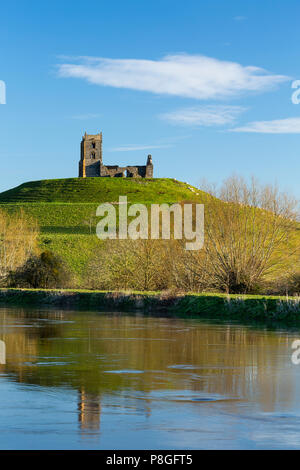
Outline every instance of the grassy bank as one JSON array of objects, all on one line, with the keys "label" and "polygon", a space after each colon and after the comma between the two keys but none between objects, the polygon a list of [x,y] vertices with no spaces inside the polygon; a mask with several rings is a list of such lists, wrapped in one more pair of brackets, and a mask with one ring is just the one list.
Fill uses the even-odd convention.
[{"label": "grassy bank", "polygon": [[145,292],[118,292],[75,290],[45,290],[23,289],[0,289],[0,305],[32,306],[49,306],[97,310],[102,311],[107,310],[130,311],[137,310],[150,313],[164,312],[172,316],[190,316],[267,321],[271,320],[280,321],[290,321],[298,323],[300,319],[300,299],[275,296],[233,295],[228,296],[224,294],[195,294],[175,295],[163,293]]}]

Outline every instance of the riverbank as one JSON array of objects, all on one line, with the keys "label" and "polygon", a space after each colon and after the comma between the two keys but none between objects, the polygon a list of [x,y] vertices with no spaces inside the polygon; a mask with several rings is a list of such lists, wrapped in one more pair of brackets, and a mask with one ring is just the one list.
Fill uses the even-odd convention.
[{"label": "riverbank", "polygon": [[290,297],[247,295],[230,295],[215,293],[204,293],[198,294],[192,293],[180,294],[149,292],[122,292],[92,291],[86,290],[6,289],[2,288],[0,292],[0,305],[35,306],[46,306],[65,307],[73,309],[80,309],[106,311],[112,310],[123,311],[141,311],[149,313],[164,312],[171,316],[189,316],[210,317],[234,319],[249,319],[300,322],[300,297]]}]

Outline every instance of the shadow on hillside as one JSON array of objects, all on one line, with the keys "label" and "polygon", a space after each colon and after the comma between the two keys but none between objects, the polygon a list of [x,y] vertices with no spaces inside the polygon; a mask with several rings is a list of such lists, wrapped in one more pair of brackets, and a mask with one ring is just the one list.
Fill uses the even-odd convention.
[{"label": "shadow on hillside", "polygon": [[[90,234],[90,228],[86,226],[45,226],[41,227],[41,233],[44,234],[65,234],[63,235],[72,234],[83,234],[85,235]],[[92,227],[91,232],[91,234],[95,234],[95,227]]]}]

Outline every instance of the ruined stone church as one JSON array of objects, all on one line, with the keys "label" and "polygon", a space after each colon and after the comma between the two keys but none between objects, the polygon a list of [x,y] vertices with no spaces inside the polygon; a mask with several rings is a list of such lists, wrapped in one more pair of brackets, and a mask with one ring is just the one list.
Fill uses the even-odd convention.
[{"label": "ruined stone church", "polygon": [[79,177],[130,177],[153,178],[153,164],[151,155],[148,156],[146,165],[140,166],[131,166],[121,167],[117,165],[104,165],[102,155],[102,131],[100,134],[92,135],[85,134],[82,139],[81,144],[81,158],[79,164]]}]

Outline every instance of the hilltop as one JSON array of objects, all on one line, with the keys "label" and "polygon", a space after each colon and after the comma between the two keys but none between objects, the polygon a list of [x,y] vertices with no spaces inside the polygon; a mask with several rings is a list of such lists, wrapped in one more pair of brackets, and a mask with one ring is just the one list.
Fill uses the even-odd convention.
[{"label": "hilltop", "polygon": [[185,200],[198,200],[200,196],[206,194],[187,184],[174,179],[162,178],[149,179],[139,178],[96,178],[75,178],[44,180],[28,182],[7,191],[0,193],[0,204],[19,203],[23,204],[32,203],[93,203],[114,202],[118,201],[119,195],[127,195],[129,203],[160,203],[165,202],[170,203]]}]

